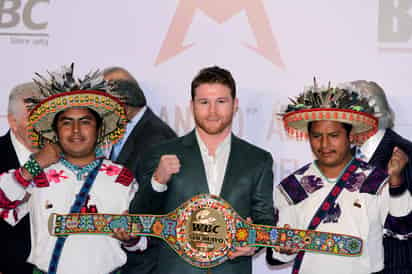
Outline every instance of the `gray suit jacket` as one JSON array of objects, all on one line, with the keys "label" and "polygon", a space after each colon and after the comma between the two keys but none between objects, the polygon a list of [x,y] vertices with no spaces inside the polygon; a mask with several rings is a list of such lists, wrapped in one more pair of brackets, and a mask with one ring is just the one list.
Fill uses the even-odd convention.
[{"label": "gray suit jacket", "polygon": [[[139,174],[140,188],[131,204],[130,213],[141,213],[164,214],[174,210],[185,201],[198,194],[209,193],[207,181],[198,143],[194,131],[187,135],[155,147],[144,156]],[[273,160],[271,154],[232,135],[231,149],[220,196],[230,203],[235,210],[244,218],[251,217],[254,223],[274,225],[273,192],[273,174],[272,170]],[[164,154],[176,154],[181,162],[181,169],[179,173],[174,175],[168,183],[168,190],[162,193],[155,192],[151,186],[151,178],[160,158]],[[158,274],[179,274],[206,273],[206,270],[194,267],[181,259],[166,243],[162,243],[159,253]],[[251,263],[251,257],[240,257],[222,264],[211,269],[211,273],[224,274],[250,274],[252,270]]]}]

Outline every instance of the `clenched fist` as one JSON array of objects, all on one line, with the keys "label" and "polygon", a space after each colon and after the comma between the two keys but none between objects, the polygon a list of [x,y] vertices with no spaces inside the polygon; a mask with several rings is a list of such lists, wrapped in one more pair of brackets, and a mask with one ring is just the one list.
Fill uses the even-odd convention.
[{"label": "clenched fist", "polygon": [[40,166],[43,169],[59,161],[61,151],[60,147],[57,144],[47,143],[41,150],[35,154],[34,153],[34,157]]},{"label": "clenched fist", "polygon": [[390,176],[390,186],[393,187],[399,187],[402,182],[401,177],[401,173],[403,169],[408,162],[409,160],[408,155],[399,148],[395,147],[392,153],[391,159],[389,160],[387,168],[389,176]]},{"label": "clenched fist", "polygon": [[163,184],[167,184],[173,174],[177,174],[180,170],[181,165],[179,160],[177,156],[175,155],[162,155],[160,159],[159,163],[153,175],[154,178],[158,183]]}]

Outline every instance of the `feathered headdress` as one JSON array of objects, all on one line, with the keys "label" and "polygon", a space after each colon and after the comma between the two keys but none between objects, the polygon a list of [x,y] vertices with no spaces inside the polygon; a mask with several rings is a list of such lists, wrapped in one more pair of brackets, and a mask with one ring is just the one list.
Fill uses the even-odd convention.
[{"label": "feathered headdress", "polygon": [[[31,135],[32,145],[35,147],[41,147],[47,142],[55,142],[57,138],[52,126],[56,114],[73,107],[83,107],[92,109],[99,114],[103,121],[98,143],[101,148],[116,143],[123,136],[127,120],[121,95],[116,92],[113,84],[104,80],[103,75],[98,71],[92,72],[88,74],[82,79],[76,79],[73,74],[74,64],[68,67],[65,67],[59,72],[48,73],[47,77],[36,73],[37,79],[32,79],[39,87],[42,94],[45,99],[34,106],[29,116],[29,128]],[[32,104],[37,103],[33,101]]]},{"label": "feathered headdress", "polygon": [[377,132],[378,120],[374,115],[374,108],[369,103],[368,98],[362,96],[354,90],[347,89],[336,87],[331,87],[330,83],[325,87],[319,87],[314,78],[314,85],[307,88],[296,99],[290,98],[291,104],[289,104],[284,112],[280,114],[283,118],[284,125],[289,135],[299,138],[307,138],[307,123],[320,120],[331,120],[350,124],[353,126],[351,134],[355,139],[355,141],[360,142],[364,141]]}]

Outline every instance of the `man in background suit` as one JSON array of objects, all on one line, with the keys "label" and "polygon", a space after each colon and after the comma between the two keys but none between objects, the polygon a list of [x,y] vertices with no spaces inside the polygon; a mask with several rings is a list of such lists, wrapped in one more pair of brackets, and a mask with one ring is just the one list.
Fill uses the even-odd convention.
[{"label": "man in background suit", "polygon": [[[209,193],[221,196],[244,218],[251,217],[254,223],[274,225],[273,192],[273,174],[272,170],[273,160],[271,154],[235,136],[232,132],[232,119],[238,107],[235,83],[229,71],[218,67],[209,67],[201,70],[191,83],[191,106],[195,122],[195,129],[186,135],[155,147],[145,155],[139,168],[140,180],[140,188],[130,206],[130,213],[141,212],[142,208],[150,213],[165,214],[175,209],[184,202],[196,195],[203,193]],[[233,259],[208,270],[194,267],[179,257],[166,243],[162,242],[159,252],[158,274],[197,274],[202,273],[227,274],[250,274],[252,270],[252,264],[251,255],[255,253],[255,248],[249,247],[240,247],[229,256]]]},{"label": "man in background suit", "polygon": [[136,173],[139,160],[145,151],[152,146],[157,144],[165,140],[177,137],[176,133],[147,106],[146,98],[137,81],[128,71],[123,68],[117,67],[111,67],[103,70],[104,78],[114,82],[117,86],[117,91],[122,92],[126,99],[126,109],[128,122],[126,132],[123,138],[112,148],[111,159],[125,166]]},{"label": "man in background suit", "polygon": [[[27,123],[29,111],[25,105],[29,103],[24,99],[40,96],[40,92],[37,86],[33,82],[21,84],[13,88],[9,95],[8,110],[7,116],[10,129],[5,135],[0,137],[0,150],[2,154],[0,158],[0,174],[9,170],[18,168],[28,160],[31,153],[34,152],[29,139],[27,128]],[[12,227],[3,220],[4,215],[9,213],[0,210],[0,241],[1,245],[0,252],[0,273],[7,274],[31,274],[33,270],[32,265],[25,262],[30,252],[30,233],[29,216],[24,217],[16,226]],[[0,190],[0,204],[6,198]]]},{"label": "man in background suit", "polygon": [[[121,92],[126,99],[126,105],[125,107],[128,120],[129,120],[124,137],[113,147],[110,155],[112,160],[125,166],[134,172],[135,176],[138,180],[139,176],[137,169],[142,156],[147,149],[168,139],[177,137],[174,131],[163,121],[147,106],[145,96],[138,83],[134,77],[125,69],[120,67],[110,67],[103,71],[104,78],[115,83],[119,92]],[[122,274],[133,273],[146,274],[153,273],[157,263],[157,256],[159,241],[151,238],[148,247],[144,252],[138,254],[127,252],[128,257],[126,265],[122,269]]]},{"label": "man in background suit", "polygon": [[[378,113],[382,113],[379,119],[379,129],[377,133],[366,141],[362,146],[357,149],[357,156],[361,158],[372,165],[386,170],[389,162],[393,156],[394,150],[399,149],[403,151],[408,156],[409,160],[402,172],[403,184],[412,194],[412,143],[399,135],[392,129],[394,125],[394,114],[388,103],[383,89],[377,83],[363,80],[346,83],[355,87],[361,95],[368,97],[374,103]],[[384,261],[385,267],[382,273],[393,274],[406,274],[412,272],[412,238],[407,238],[399,239],[400,235],[386,235],[384,238],[384,247],[385,257]],[[397,219],[406,226],[412,226],[412,213],[408,214],[410,215]],[[396,229],[396,227],[389,227],[388,219],[395,220],[391,215],[386,221],[385,228],[391,230]]]}]

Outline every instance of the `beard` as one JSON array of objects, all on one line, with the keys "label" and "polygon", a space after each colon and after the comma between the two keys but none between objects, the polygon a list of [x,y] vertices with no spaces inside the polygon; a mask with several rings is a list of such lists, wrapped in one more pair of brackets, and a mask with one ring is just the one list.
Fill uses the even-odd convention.
[{"label": "beard", "polygon": [[214,119],[211,118],[201,119],[195,115],[194,118],[196,126],[200,128],[205,132],[210,135],[217,135],[223,132],[228,128],[231,127],[232,122],[233,118],[233,115],[232,115],[226,119],[216,119],[216,121],[220,121],[217,123],[213,123]]}]

